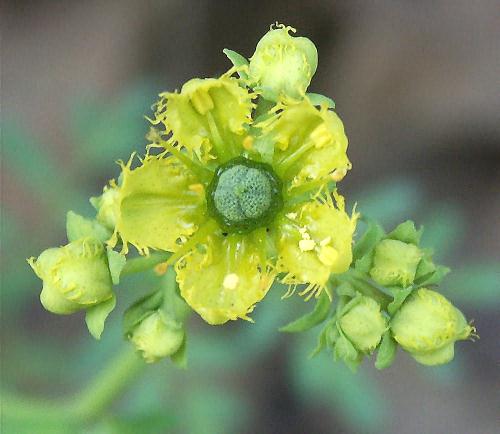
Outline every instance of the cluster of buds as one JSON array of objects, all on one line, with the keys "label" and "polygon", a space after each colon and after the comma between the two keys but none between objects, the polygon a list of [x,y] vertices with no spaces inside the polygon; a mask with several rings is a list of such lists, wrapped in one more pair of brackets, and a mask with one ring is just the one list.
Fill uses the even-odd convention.
[{"label": "cluster of buds", "polygon": [[[377,352],[375,366],[382,370],[393,363],[398,345],[418,362],[425,365],[440,365],[453,360],[455,342],[475,337],[475,328],[468,323],[461,312],[442,295],[429,287],[436,287],[449,270],[445,267],[434,264],[431,251],[420,247],[421,230],[417,230],[413,222],[405,221],[387,235],[378,224],[369,223],[368,228],[354,248],[354,263],[348,272],[330,279],[331,291],[338,295],[336,309],[317,308],[307,316],[308,321],[298,320],[282,329],[295,332],[306,330],[319,324],[324,323],[314,355],[325,348],[331,348],[335,359],[343,360],[353,370],[362,362],[364,356]],[[322,305],[325,301],[320,299],[317,306]]]}]

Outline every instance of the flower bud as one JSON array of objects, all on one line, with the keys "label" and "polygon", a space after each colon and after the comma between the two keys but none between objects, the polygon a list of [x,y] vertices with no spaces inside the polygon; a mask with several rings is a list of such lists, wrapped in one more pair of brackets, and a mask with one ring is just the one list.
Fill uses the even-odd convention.
[{"label": "flower bud", "polygon": [[375,248],[374,252],[373,263],[370,273],[371,277],[377,282],[382,285],[391,286],[401,286],[405,287],[413,283],[418,265],[423,255],[422,251],[415,245],[392,239],[384,239]]},{"label": "flower bud", "polygon": [[381,312],[379,304],[369,297],[362,296],[357,304],[354,305],[347,313],[343,314],[339,321],[339,325],[345,335],[359,351],[366,353],[371,353],[378,345],[381,340],[382,336],[388,327],[387,322]]},{"label": "flower bud", "polygon": [[390,327],[395,340],[420,363],[427,365],[437,365],[446,363],[452,360],[454,355],[454,341],[467,339],[474,332],[474,328],[467,323],[462,313],[456,308],[442,295],[434,291],[422,288],[412,293],[392,319]]},{"label": "flower bud", "polygon": [[296,32],[292,27],[281,25],[276,28],[272,29],[264,35],[258,43],[254,54],[250,60],[249,71],[249,80],[256,90],[260,91],[265,99],[276,102],[282,97],[298,100],[303,98],[317,67],[318,57],[316,47],[308,38],[291,36],[289,32]]},{"label": "flower bud", "polygon": [[111,181],[111,185],[104,187],[103,194],[100,196],[91,198],[90,202],[97,212],[96,220],[107,228],[114,231],[119,213],[119,188]]},{"label": "flower bud", "polygon": [[83,238],[62,247],[46,249],[37,259],[31,257],[28,261],[35,272],[43,281],[43,287],[40,297],[41,302],[45,309],[56,314],[69,314],[98,304],[108,300],[113,296],[111,278],[105,248],[101,242],[92,238]]},{"label": "flower bud", "polygon": [[140,322],[132,331],[130,338],[147,363],[152,363],[164,358],[172,355],[179,350],[185,338],[185,333],[182,327],[173,321],[167,319],[161,312],[157,310],[152,313]]}]

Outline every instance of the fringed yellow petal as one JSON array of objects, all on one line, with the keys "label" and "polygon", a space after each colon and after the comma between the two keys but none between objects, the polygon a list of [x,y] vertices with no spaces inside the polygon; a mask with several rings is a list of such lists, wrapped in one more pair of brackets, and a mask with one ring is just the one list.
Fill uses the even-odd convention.
[{"label": "fringed yellow petal", "polygon": [[160,99],[156,105],[155,124],[162,123],[165,127],[167,133],[172,133],[172,137],[179,145],[195,155],[201,162],[206,163],[216,159],[219,164],[237,156],[241,151],[246,127],[251,121],[251,113],[254,106],[252,102],[252,95],[244,88],[240,86],[238,80],[224,74],[221,78],[193,79],[184,84],[180,93],[173,93],[167,92],[160,94]]},{"label": "fringed yellow petal", "polygon": [[318,109],[306,98],[301,103],[290,105],[281,105],[282,110],[277,110],[273,116],[257,125],[262,131],[262,136],[259,140],[274,142],[273,167],[284,182],[288,182],[289,192],[303,184],[322,180],[326,183],[332,180],[340,180],[351,165],[346,153],[348,144],[341,119],[336,114],[325,106]]},{"label": "fringed yellow petal", "polygon": [[202,186],[195,176],[176,158],[172,156],[147,156],[140,167],[131,170],[132,158],[127,164],[122,166],[122,174],[123,178],[119,196],[119,213],[116,226],[116,234],[120,236],[123,242],[123,250],[127,252],[127,242],[133,245],[142,253],[147,254],[149,249],[157,249],[175,252],[182,237],[191,236],[197,229],[199,224],[203,221],[206,209],[205,195]]},{"label": "fringed yellow petal", "polygon": [[249,235],[232,234],[225,237],[214,233],[208,237],[206,243],[199,245],[176,263],[177,278],[182,296],[191,307],[202,316],[205,321],[214,325],[241,318],[249,320],[248,314],[253,310],[255,304],[265,296],[274,279],[274,273],[266,262],[264,238],[257,239],[255,232]]},{"label": "fringed yellow petal", "polygon": [[352,260],[352,241],[358,215],[354,213],[350,218],[345,211],[343,196],[335,194],[336,207],[330,195],[297,206],[290,212],[280,216],[277,224],[278,242],[278,257],[277,270],[286,274],[282,281],[293,288],[299,284],[308,284],[300,295],[308,294],[309,297],[320,294],[327,282],[331,273],[344,273],[349,267]]}]

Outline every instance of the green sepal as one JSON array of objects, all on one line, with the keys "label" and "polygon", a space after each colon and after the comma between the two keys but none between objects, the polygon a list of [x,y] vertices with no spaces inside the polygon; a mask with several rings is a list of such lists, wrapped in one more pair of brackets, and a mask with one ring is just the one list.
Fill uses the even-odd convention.
[{"label": "green sepal", "polygon": [[321,94],[313,93],[306,93],[306,95],[309,99],[312,104],[316,106],[320,106],[325,105],[329,108],[335,109],[335,102],[330,98]]},{"label": "green sepal", "polygon": [[317,344],[313,351],[310,353],[309,358],[312,358],[316,356],[320,353],[326,348],[331,348],[339,336],[338,331],[336,325],[336,315],[333,315],[333,317],[329,319],[318,336]]},{"label": "green sepal", "polygon": [[330,308],[331,303],[329,298],[327,294],[323,292],[317,301],[313,311],[308,313],[294,321],[293,321],[279,329],[280,332],[296,333],[306,331],[316,326],[325,320],[328,315]]},{"label": "green sepal", "polygon": [[377,355],[375,363],[375,367],[380,370],[384,369],[392,365],[396,355],[397,345],[396,341],[393,338],[389,330],[383,336],[380,345],[378,349]]},{"label": "green sepal", "polygon": [[72,242],[82,238],[91,237],[103,242],[107,241],[111,237],[112,233],[105,227],[95,220],[86,218],[72,211],[68,211],[66,218],[66,229],[68,241]]},{"label": "green sepal", "polygon": [[358,271],[367,275],[368,275],[370,270],[371,270],[373,261],[374,254],[374,250],[372,250],[367,253],[361,258],[355,261],[355,263],[354,268]]},{"label": "green sepal", "polygon": [[187,340],[186,335],[179,349],[172,355],[170,357],[175,366],[181,369],[187,369]]},{"label": "green sepal", "polygon": [[113,311],[116,305],[116,298],[114,293],[111,298],[108,300],[91,307],[86,310],[85,322],[90,333],[95,339],[99,340],[104,329],[105,322],[110,313]]},{"label": "green sepal", "polygon": [[420,287],[439,284],[446,275],[450,272],[450,268],[443,266],[439,265],[433,273],[429,275],[423,277],[417,281],[415,283]]},{"label": "green sepal", "polygon": [[113,285],[118,285],[121,272],[126,262],[126,257],[123,255],[115,251],[108,247],[107,252],[108,264]]},{"label": "green sepal", "polygon": [[417,230],[413,221],[408,220],[398,225],[392,232],[390,232],[386,238],[400,241],[418,246],[423,232],[423,227]]},{"label": "green sepal", "polygon": [[175,272],[171,266],[161,280],[161,287],[164,295],[162,302],[161,309],[167,317],[172,319],[180,324],[184,323],[187,317],[192,311],[190,307],[180,295],[178,287],[175,283]]},{"label": "green sepal", "polygon": [[363,357],[363,354],[357,351],[353,344],[350,341],[342,332],[338,326],[338,330],[339,336],[335,343],[333,351],[334,360],[342,360],[354,373],[362,361]]},{"label": "green sepal", "polygon": [[132,333],[133,329],[144,319],[161,307],[163,300],[163,291],[156,291],[138,300],[125,311],[123,319],[123,330],[125,337],[129,337]]},{"label": "green sepal", "polygon": [[407,287],[409,288],[393,290],[393,294],[394,300],[388,305],[387,310],[391,317],[392,316],[393,316],[401,306],[409,295],[410,295],[414,288],[415,287]]},{"label": "green sepal", "polygon": [[370,220],[367,222],[368,226],[362,237],[356,242],[353,251],[353,261],[359,260],[372,251],[375,247],[382,239],[384,237],[385,233],[382,227],[378,224]]},{"label": "green sepal", "polygon": [[338,296],[343,296],[354,297],[357,295],[357,291],[354,288],[351,283],[347,282],[342,282],[335,290]]},{"label": "green sepal", "polygon": [[237,72],[240,78],[247,80],[248,78],[248,73],[241,69],[242,66],[246,66],[250,63],[249,62],[245,57],[235,51],[225,48],[227,49],[223,49],[223,53],[225,54],[234,66],[234,67],[238,68]]},{"label": "green sepal", "polygon": [[435,272],[437,267],[434,263],[431,258],[432,253],[427,250],[423,250],[424,254],[423,258],[422,258],[417,267],[414,280],[417,284],[420,279],[426,278]]}]

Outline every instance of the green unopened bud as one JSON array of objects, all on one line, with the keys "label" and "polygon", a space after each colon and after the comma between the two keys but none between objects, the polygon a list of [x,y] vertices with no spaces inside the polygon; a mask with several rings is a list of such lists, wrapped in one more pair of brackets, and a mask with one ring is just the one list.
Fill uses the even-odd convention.
[{"label": "green unopened bud", "polygon": [[379,344],[384,333],[388,328],[387,322],[381,312],[380,305],[371,298],[362,296],[359,301],[348,312],[343,314],[339,321],[339,325],[345,335],[359,351],[366,353],[371,353]]},{"label": "green unopened bud", "polygon": [[476,330],[466,322],[462,313],[456,308],[442,295],[434,291],[422,288],[410,295],[392,319],[390,327],[395,340],[420,363],[427,365],[437,365],[446,363],[452,360],[454,355],[454,342],[466,339]]},{"label": "green unopened bud", "polygon": [[260,91],[265,99],[276,102],[282,97],[297,100],[303,98],[317,67],[318,57],[316,48],[312,41],[304,37],[293,37],[288,33],[296,31],[293,27],[278,25],[263,36],[257,45],[255,53],[250,60],[249,71],[249,80],[256,90]]},{"label": "green unopened bud", "polygon": [[97,212],[96,220],[103,225],[112,231],[114,230],[119,213],[119,204],[118,200],[119,196],[119,188],[111,181],[111,185],[104,187],[103,194],[100,196],[91,198],[90,202]]},{"label": "green unopened bud", "polygon": [[141,353],[147,363],[152,363],[176,353],[182,345],[185,338],[185,333],[183,328],[178,324],[166,318],[161,311],[155,311],[141,321],[133,330],[131,334],[130,339]]},{"label": "green unopened bud", "polygon": [[98,304],[113,298],[112,282],[107,260],[106,251],[102,243],[92,238],[83,238],[59,248],[50,248],[41,253],[37,260],[31,257],[28,261],[35,272],[43,281],[43,287],[40,297],[41,302],[45,309],[56,314],[69,314]]},{"label": "green unopened bud", "polygon": [[377,282],[382,285],[391,286],[401,286],[405,287],[413,283],[418,265],[424,253],[413,244],[406,243],[398,240],[389,239],[385,239],[378,244],[375,248],[372,267],[370,271],[371,277]]}]

